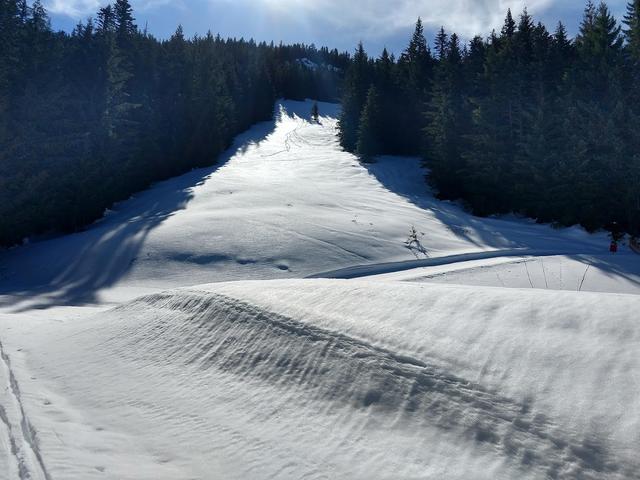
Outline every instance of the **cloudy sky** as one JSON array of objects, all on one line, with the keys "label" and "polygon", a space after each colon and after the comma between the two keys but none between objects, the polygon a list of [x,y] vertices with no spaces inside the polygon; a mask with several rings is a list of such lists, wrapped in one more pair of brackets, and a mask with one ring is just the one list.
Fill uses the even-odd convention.
[{"label": "cloudy sky", "polygon": [[[403,50],[417,17],[421,16],[430,35],[442,25],[468,38],[478,33],[485,35],[501,25],[507,8],[519,13],[526,5],[536,19],[541,20],[549,26],[555,26],[558,20],[565,22],[573,33],[576,29],[586,0],[342,0],[132,0],[137,21],[140,26],[148,25],[149,31],[159,37],[168,37],[180,23],[189,35],[210,30],[221,35],[279,41],[313,43],[351,51],[360,39],[371,53],[377,53],[385,46],[396,52]],[[69,29],[79,20],[94,14],[96,10],[109,0],[44,0],[56,28]],[[609,0],[609,5],[617,16],[621,16],[627,0]]]}]

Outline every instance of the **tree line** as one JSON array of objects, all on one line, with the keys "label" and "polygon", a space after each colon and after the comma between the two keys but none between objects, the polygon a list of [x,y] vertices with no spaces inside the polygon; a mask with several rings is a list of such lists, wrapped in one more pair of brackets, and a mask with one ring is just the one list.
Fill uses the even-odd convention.
[{"label": "tree line", "polygon": [[[181,26],[168,40],[159,40],[137,26],[129,0],[119,0],[100,9],[95,18],[79,23],[71,33],[52,30],[47,12],[39,0],[29,5],[26,0],[0,0],[0,246],[11,246],[34,234],[77,231],[100,217],[108,207],[155,182],[184,172],[190,169],[213,164],[218,154],[228,148],[234,136],[254,123],[271,118],[276,97],[303,99],[307,97],[336,101],[339,97],[341,74],[349,64],[349,54],[310,45],[275,45],[240,39],[224,39],[211,33],[186,39]],[[311,69],[302,59],[318,64]]]},{"label": "tree line", "polygon": [[500,32],[493,31],[487,38],[476,37],[466,44],[455,34],[440,28],[432,49],[428,46],[420,19],[407,49],[397,59],[384,50],[379,58],[370,58],[360,43],[346,72],[339,125],[341,146],[367,160],[378,154],[422,155],[430,171],[429,179],[441,198],[461,200],[478,216],[511,212],[562,225],[580,224],[590,230],[606,228],[640,235],[640,0],[629,1],[622,24],[618,23],[605,3],[587,4],[577,37],[572,40],[561,22],[552,33],[524,10],[516,20],[509,10]]}]

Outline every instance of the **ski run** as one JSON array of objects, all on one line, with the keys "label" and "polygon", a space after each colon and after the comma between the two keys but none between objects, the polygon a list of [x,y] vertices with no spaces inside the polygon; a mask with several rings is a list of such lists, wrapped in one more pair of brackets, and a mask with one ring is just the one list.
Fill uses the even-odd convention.
[{"label": "ski run", "polygon": [[66,480],[309,479],[640,479],[640,322],[640,257],[624,244],[617,255],[610,254],[605,233],[588,234],[578,227],[559,229],[514,217],[476,218],[454,203],[438,201],[427,189],[419,159],[383,157],[368,165],[341,150],[336,137],[338,106],[319,102],[320,121],[310,120],[312,102],[279,101],[272,122],[261,123],[239,137],[217,165],[162,182],[119,205],[82,233],[40,240],[0,254],[0,479]]}]

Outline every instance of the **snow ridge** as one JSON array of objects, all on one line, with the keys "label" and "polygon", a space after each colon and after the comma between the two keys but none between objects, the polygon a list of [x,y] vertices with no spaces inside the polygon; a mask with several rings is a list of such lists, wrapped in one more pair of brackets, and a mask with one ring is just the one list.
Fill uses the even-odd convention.
[{"label": "snow ridge", "polygon": [[476,443],[506,461],[551,478],[640,478],[636,465],[624,465],[597,436],[579,437],[559,429],[552,420],[526,402],[519,402],[489,390],[471,381],[450,374],[427,359],[404,356],[344,334],[320,328],[221,294],[191,290],[147,296],[113,311],[117,318],[127,318],[128,329],[120,338],[129,338],[127,348],[167,362],[189,365],[203,370],[215,369],[253,381],[266,382],[284,390],[304,390],[306,398],[329,403],[331,408],[346,405],[358,409],[372,409],[391,426],[408,422],[416,428],[431,426],[461,436],[463,441]]}]

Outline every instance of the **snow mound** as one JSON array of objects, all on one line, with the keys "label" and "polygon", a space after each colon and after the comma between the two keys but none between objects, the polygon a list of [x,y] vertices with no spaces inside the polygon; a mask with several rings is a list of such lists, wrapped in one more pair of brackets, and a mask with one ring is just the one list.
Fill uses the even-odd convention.
[{"label": "snow mound", "polygon": [[[71,322],[64,328],[45,327],[29,356],[33,376],[58,379],[54,390],[65,388],[64,398],[106,432],[105,436],[123,436],[136,447],[124,453],[121,443],[105,444],[117,462],[101,465],[116,478],[142,478],[139,472],[151,472],[149,478],[210,478],[213,472],[228,478],[412,478],[426,473],[443,478],[527,478],[640,478],[635,446],[640,440],[640,358],[640,328],[633,314],[640,306],[637,296],[456,287],[396,282],[321,280],[291,280],[219,284],[149,295],[83,322]],[[61,417],[70,418],[35,404],[30,406],[52,477],[74,478],[66,468],[92,453],[76,442],[76,452],[45,432],[65,432]],[[127,473],[125,455],[137,466]],[[73,439],[61,434],[64,444],[73,445]]]}]

